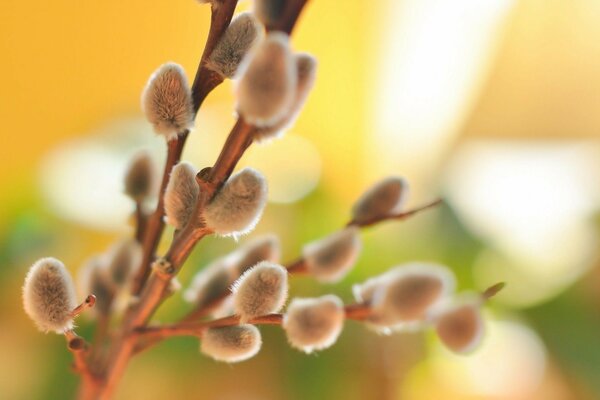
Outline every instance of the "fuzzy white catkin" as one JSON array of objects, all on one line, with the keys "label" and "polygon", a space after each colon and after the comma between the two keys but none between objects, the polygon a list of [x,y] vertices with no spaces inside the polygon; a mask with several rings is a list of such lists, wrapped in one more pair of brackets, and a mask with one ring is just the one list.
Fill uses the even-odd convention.
[{"label": "fuzzy white catkin", "polygon": [[339,336],[342,330],[345,317],[344,307],[342,302],[337,296],[331,295],[326,295],[318,298],[304,299],[299,298],[293,299],[286,311],[283,321],[283,329],[285,330],[289,343],[294,347],[307,353],[327,348],[333,345]]},{"label": "fuzzy white catkin", "polygon": [[243,361],[252,357],[258,353],[262,344],[262,339],[259,331],[254,325],[240,325],[236,326],[213,328],[208,328],[202,337],[200,349],[202,353],[218,361],[231,363]]},{"label": "fuzzy white catkin", "polygon": [[432,309],[446,299],[453,292],[455,285],[454,276],[446,267],[431,263],[408,263],[395,268],[382,275],[380,279],[381,287],[376,289],[371,304],[373,311],[373,321],[389,326],[402,323],[415,323],[424,321]]},{"label": "fuzzy white catkin", "polygon": [[448,305],[437,314],[435,318],[435,329],[438,336],[444,345],[453,352],[462,354],[471,352],[480,344],[483,337],[484,329],[483,319],[480,310],[480,303],[479,298],[473,297],[473,299],[456,301]]},{"label": "fuzzy white catkin", "polygon": [[271,26],[279,20],[284,10],[285,10],[286,0],[254,0],[254,5],[253,12],[263,25],[267,26]]},{"label": "fuzzy white catkin", "polygon": [[188,222],[194,210],[199,194],[199,188],[196,179],[196,169],[191,163],[185,162],[181,162],[172,169],[165,193],[164,198],[166,221],[177,229],[182,229]]},{"label": "fuzzy white catkin", "polygon": [[357,227],[348,227],[324,238],[308,244],[304,246],[302,253],[308,269],[309,273],[321,282],[336,282],[344,277],[355,263],[361,250],[361,243],[359,233]]},{"label": "fuzzy white catkin", "polygon": [[167,63],[159,67],[151,76],[142,94],[142,108],[148,120],[153,126],[155,131],[159,134],[165,135],[168,140],[192,128],[194,116],[191,93],[185,74],[181,66],[174,63]]},{"label": "fuzzy white catkin", "polygon": [[352,212],[353,220],[358,223],[365,222],[400,212],[408,193],[408,184],[403,178],[397,177],[388,177],[377,183],[367,190],[357,201],[353,207]]},{"label": "fuzzy white catkin", "polygon": [[281,32],[271,32],[255,48],[249,55],[248,65],[240,79],[236,89],[238,104],[238,110],[246,121],[258,127],[273,125],[282,119],[290,110],[295,97],[297,82],[296,64],[289,46],[289,37]]},{"label": "fuzzy white catkin", "polygon": [[234,17],[229,26],[219,40],[205,65],[209,69],[216,72],[224,78],[230,79],[234,77],[244,57],[250,49],[258,40],[262,33],[262,29],[254,16],[249,12],[243,12]]},{"label": "fuzzy white catkin", "polygon": [[135,201],[140,202],[144,200],[150,196],[153,190],[155,174],[154,165],[150,154],[146,151],[139,151],[132,159],[126,171],[124,182],[124,190],[127,195]]},{"label": "fuzzy white catkin", "polygon": [[195,304],[197,307],[201,307],[209,303],[217,298],[228,289],[234,280],[230,266],[224,259],[218,259],[205,268],[196,273],[189,288],[184,293],[184,298],[187,302]]},{"label": "fuzzy white catkin", "polygon": [[236,314],[240,316],[242,322],[248,321],[252,318],[272,313],[277,312],[282,308],[287,298],[288,286],[288,277],[287,270],[283,267],[274,263],[263,261],[258,264],[247,271],[235,282],[232,288],[234,296],[234,307]]},{"label": "fuzzy white catkin", "polygon": [[128,284],[133,273],[138,266],[141,260],[142,251],[141,247],[137,241],[130,239],[125,239],[114,244],[109,253],[108,269],[111,282],[117,287],[123,287]]},{"label": "fuzzy white catkin", "polygon": [[70,313],[77,306],[74,283],[71,276],[61,261],[54,258],[42,258],[32,265],[25,279],[23,290],[23,296],[24,308],[26,312],[40,330],[45,332],[52,331],[61,334],[73,328],[73,321]]},{"label": "fuzzy white catkin", "polygon": [[267,201],[267,183],[264,177],[257,171],[251,168],[246,168],[230,178],[212,200],[205,209],[203,215],[207,226],[213,230],[216,234],[224,236],[239,236],[250,232],[259,221]]},{"label": "fuzzy white catkin", "polygon": [[96,295],[96,302],[90,313],[86,312],[87,315],[107,315],[111,312],[112,303],[115,293],[115,288],[111,281],[106,263],[103,258],[96,256],[85,262],[78,272],[78,283],[80,295],[83,298],[90,294]]},{"label": "fuzzy white catkin", "polygon": [[269,261],[277,264],[280,260],[280,243],[278,239],[275,235],[269,234],[258,237],[246,243],[235,252],[231,256],[233,273],[238,277],[248,270],[250,268],[262,261]]},{"label": "fuzzy white catkin", "polygon": [[272,125],[260,128],[256,131],[255,138],[258,141],[264,141],[280,137],[288,129],[294,124],[303,107],[314,84],[316,76],[317,62],[316,58],[309,54],[305,53],[298,53],[294,55],[296,63],[297,75],[297,84],[295,97],[291,107],[283,118],[278,122]]}]

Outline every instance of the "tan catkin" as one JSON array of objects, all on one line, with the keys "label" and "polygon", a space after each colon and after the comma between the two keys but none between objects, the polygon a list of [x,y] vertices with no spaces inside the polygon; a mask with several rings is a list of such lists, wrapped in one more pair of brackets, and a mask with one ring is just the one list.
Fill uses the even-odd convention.
[{"label": "tan catkin", "polygon": [[166,221],[177,229],[182,229],[189,221],[194,211],[199,194],[199,188],[196,179],[197,170],[190,162],[181,162],[172,169],[165,193],[164,198]]},{"label": "tan catkin", "polygon": [[106,316],[110,314],[116,289],[109,276],[108,266],[106,261],[103,257],[97,256],[86,261],[79,270],[78,275],[78,282],[80,289],[80,295],[83,297],[92,294],[96,296],[96,301],[94,306],[88,315],[102,315]]},{"label": "tan catkin", "polygon": [[453,352],[462,354],[471,352],[480,344],[483,337],[484,329],[483,318],[480,311],[481,301],[480,296],[473,296],[469,297],[463,296],[463,298],[451,302],[444,307],[440,309],[435,318],[435,330],[442,343]]},{"label": "tan catkin", "polygon": [[200,349],[203,354],[207,355],[216,360],[231,363],[244,361],[252,357],[258,353],[262,344],[262,339],[259,331],[254,325],[240,325],[227,327],[211,328],[206,330],[202,337]]},{"label": "tan catkin", "polygon": [[437,305],[446,300],[453,291],[455,286],[455,280],[450,270],[443,266],[432,263],[415,262],[402,265],[394,268],[381,276],[380,280],[381,286],[375,294],[371,303],[373,310],[373,321],[390,326],[403,323],[421,323],[428,317],[428,313]]},{"label": "tan catkin", "polygon": [[297,77],[297,84],[295,97],[290,108],[281,120],[271,125],[262,127],[258,129],[255,135],[255,140],[261,142],[281,137],[285,131],[289,129],[295,122],[303,107],[314,84],[316,76],[317,62],[316,58],[309,54],[305,53],[299,53],[294,55],[296,63]]},{"label": "tan catkin", "polygon": [[142,250],[140,245],[137,241],[130,239],[124,239],[114,244],[110,250],[108,256],[108,272],[111,282],[118,288],[124,287],[129,283],[134,272],[141,261]]},{"label": "tan catkin", "polygon": [[289,343],[294,347],[307,353],[328,348],[334,344],[342,330],[345,317],[344,309],[342,301],[337,296],[331,295],[326,295],[318,298],[306,299],[296,298],[292,300],[286,311],[283,321],[283,327],[286,333]]},{"label": "tan catkin", "polygon": [[45,332],[52,331],[61,334],[73,328],[73,320],[70,314],[77,304],[74,283],[69,273],[62,262],[54,258],[42,258],[32,265],[25,279],[23,290],[23,298],[24,308],[26,312],[40,330]]},{"label": "tan catkin", "polygon": [[397,177],[389,177],[377,183],[367,190],[357,201],[353,207],[352,212],[354,222],[359,223],[368,222],[391,215],[400,211],[408,194],[408,184],[403,178]]},{"label": "tan catkin", "polygon": [[349,227],[324,238],[308,244],[304,246],[302,253],[309,273],[319,281],[324,282],[334,282],[338,281],[344,277],[355,263],[358,257],[361,247],[361,243],[357,227]]},{"label": "tan catkin", "polygon": [[240,79],[236,88],[239,112],[247,122],[258,127],[263,127],[275,124],[283,118],[289,111],[294,100],[297,83],[297,75],[295,61],[289,46],[289,38],[281,32],[274,32],[268,34],[256,47],[249,57],[248,65]]},{"label": "tan catkin", "polygon": [[236,281],[232,287],[234,298],[234,307],[236,314],[240,316],[242,322],[247,321],[252,318],[279,311],[283,306],[287,297],[288,285],[288,277],[287,270],[278,264],[263,261],[253,267],[247,271]]},{"label": "tan catkin", "polygon": [[185,74],[181,66],[174,63],[166,63],[153,73],[148,82],[142,94],[142,108],[148,120],[153,126],[156,132],[163,135],[169,140],[176,136],[192,129],[194,116],[191,93]]},{"label": "tan catkin", "polygon": [[127,195],[135,201],[140,202],[150,197],[154,188],[155,174],[154,164],[150,155],[147,151],[139,151],[132,159],[126,171],[124,182],[124,190]]},{"label": "tan catkin", "polygon": [[251,48],[260,38],[262,33],[262,29],[253,14],[247,12],[243,12],[234,17],[229,26],[223,35],[219,40],[205,65],[209,69],[216,72],[224,78],[234,78],[241,64],[243,59]]},{"label": "tan catkin", "polygon": [[204,210],[203,216],[207,226],[217,234],[224,236],[239,236],[250,232],[259,221],[267,201],[267,182],[259,172],[251,168],[246,168],[230,178]]}]

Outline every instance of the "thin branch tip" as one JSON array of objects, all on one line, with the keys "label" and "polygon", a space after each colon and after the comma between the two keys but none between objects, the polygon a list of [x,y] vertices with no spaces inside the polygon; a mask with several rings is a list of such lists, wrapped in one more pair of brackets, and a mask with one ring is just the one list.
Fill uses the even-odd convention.
[{"label": "thin branch tip", "polygon": [[499,282],[489,287],[482,292],[482,298],[487,301],[488,300],[495,296],[502,290],[506,287],[506,282]]},{"label": "thin branch tip", "polygon": [[89,294],[83,302],[73,309],[70,314],[71,318],[74,318],[78,316],[86,310],[86,309],[94,307],[96,303],[96,296],[93,294]]}]

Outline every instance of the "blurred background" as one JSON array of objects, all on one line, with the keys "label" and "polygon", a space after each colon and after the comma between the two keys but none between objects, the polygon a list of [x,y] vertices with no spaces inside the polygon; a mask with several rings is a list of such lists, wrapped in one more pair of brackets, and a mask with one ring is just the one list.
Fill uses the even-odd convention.
[{"label": "blurred background", "polygon": [[[293,278],[291,295],[310,296],[333,292],[350,302],[352,284],[404,262],[423,259],[447,264],[458,276],[460,290],[480,290],[500,280],[509,286],[486,307],[486,335],[482,346],[470,356],[455,356],[444,350],[433,333],[379,336],[350,321],[335,347],[308,357],[288,347],[280,328],[263,327],[264,345],[258,357],[238,365],[223,365],[199,355],[197,339],[169,340],[132,361],[117,398],[296,399],[599,399],[600,395],[600,49],[600,2],[596,0],[403,0],[357,1],[311,0],[293,37],[293,48],[315,54],[320,62],[316,85],[296,126],[282,140],[250,149],[241,163],[263,170],[270,182],[270,203],[256,231],[243,241],[270,231],[282,237],[284,262],[295,259],[304,243],[332,232],[346,223],[352,203],[368,185],[387,175],[404,175],[411,184],[410,208],[442,195],[446,205],[401,223],[387,223],[363,231],[364,251],[355,270],[338,285],[322,286],[307,278]],[[63,260],[74,274],[86,257],[105,250],[114,240],[131,234],[131,205],[122,193],[122,174],[130,156],[142,147],[151,151],[160,164],[164,159],[164,139],[155,136],[140,112],[140,93],[152,71],[167,60],[181,63],[192,80],[208,29],[209,8],[191,0],[163,1],[69,1],[35,2],[4,0],[0,8],[0,118],[2,122],[0,214],[0,397],[4,399],[60,399],[72,397],[78,380],[69,370],[70,356],[60,336],[39,334],[22,310],[20,289],[28,267],[39,257],[51,255]],[[212,163],[234,119],[231,81],[225,83],[209,97],[200,113],[183,157],[201,168]],[[200,243],[180,276],[184,286],[196,270],[236,247],[231,239],[208,238]],[[186,311],[182,296],[175,296],[163,308],[157,318],[169,322]],[[92,324],[82,319],[80,334],[91,335]],[[239,10],[249,8],[250,1],[242,1]]]}]

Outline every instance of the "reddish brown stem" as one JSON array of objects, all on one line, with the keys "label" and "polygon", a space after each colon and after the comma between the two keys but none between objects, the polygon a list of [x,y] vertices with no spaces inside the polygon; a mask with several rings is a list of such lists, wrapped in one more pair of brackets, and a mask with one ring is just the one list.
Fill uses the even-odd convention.
[{"label": "reddish brown stem", "polygon": [[377,217],[372,219],[358,222],[353,220],[348,223],[347,226],[357,226],[362,228],[367,227],[378,224],[382,222],[394,220],[402,220],[407,219],[421,212],[438,206],[443,203],[443,199],[437,199],[437,200],[419,207],[406,211],[400,213]]},{"label": "reddish brown stem", "polygon": [[143,244],[143,237],[146,230],[147,216],[144,211],[142,202],[136,200],[135,209],[135,218],[136,222],[135,231],[135,238],[138,243]]},{"label": "reddish brown stem", "polygon": [[[230,316],[210,321],[206,321],[182,323],[172,325],[154,326],[140,328],[136,330],[138,337],[153,344],[170,337],[181,336],[201,336],[206,329],[230,326],[241,325],[240,317],[236,315]],[[361,304],[352,304],[345,307],[345,318],[349,320],[356,320],[361,321],[369,317],[371,311],[368,306]],[[270,314],[250,319],[244,323],[256,325],[281,325],[283,321],[283,314]]]},{"label": "reddish brown stem", "polygon": [[86,310],[86,309],[94,307],[94,306],[96,302],[96,296],[92,294],[89,294],[83,302],[73,309],[70,314],[71,318],[75,318],[76,317]]},{"label": "reddish brown stem", "polygon": [[168,152],[158,197],[158,202],[154,213],[149,217],[144,235],[142,245],[143,251],[141,263],[133,280],[132,289],[132,294],[138,295],[150,274],[150,266],[155,256],[155,252],[160,240],[164,227],[164,195],[172,168],[180,161],[181,155],[189,132],[185,131],[174,139],[167,141]]},{"label": "reddish brown stem", "polygon": [[220,295],[209,302],[195,309],[182,318],[180,322],[184,323],[188,322],[195,321],[208,316],[219,308],[223,303],[232,293],[228,290],[221,293]]},{"label": "reddish brown stem", "polygon": [[213,189],[213,193],[210,194],[209,199],[212,195],[228,178],[232,173],[235,167],[247,148],[252,144],[253,138],[256,131],[254,127],[243,120],[243,118],[239,117],[227,139],[214,165],[208,173],[207,182]]},{"label": "reddish brown stem", "polygon": [[211,5],[211,23],[209,33],[203,53],[200,60],[191,90],[194,108],[196,113],[207,95],[224,80],[219,74],[206,68],[205,64],[222,35],[230,24],[238,0],[225,0],[217,1]]},{"label": "reddish brown stem", "polygon": [[306,261],[302,256],[295,261],[285,266],[289,274],[304,274],[308,272],[308,269]]},{"label": "reddish brown stem", "polygon": [[497,295],[506,285],[506,283],[504,282],[499,282],[489,287],[485,290],[483,291],[481,295],[484,301],[486,301]]},{"label": "reddish brown stem", "polygon": [[281,31],[290,34],[295,26],[298,19],[308,0],[287,0],[286,7],[278,21],[274,24],[266,27],[268,31]]},{"label": "reddish brown stem", "polygon": [[82,383],[79,392],[79,396],[85,398],[89,398],[96,389],[100,383],[98,376],[93,372],[88,361],[89,346],[87,342],[73,331],[70,330],[65,332],[65,337],[69,351],[73,354],[74,359],[73,366],[73,371],[81,375]]}]

